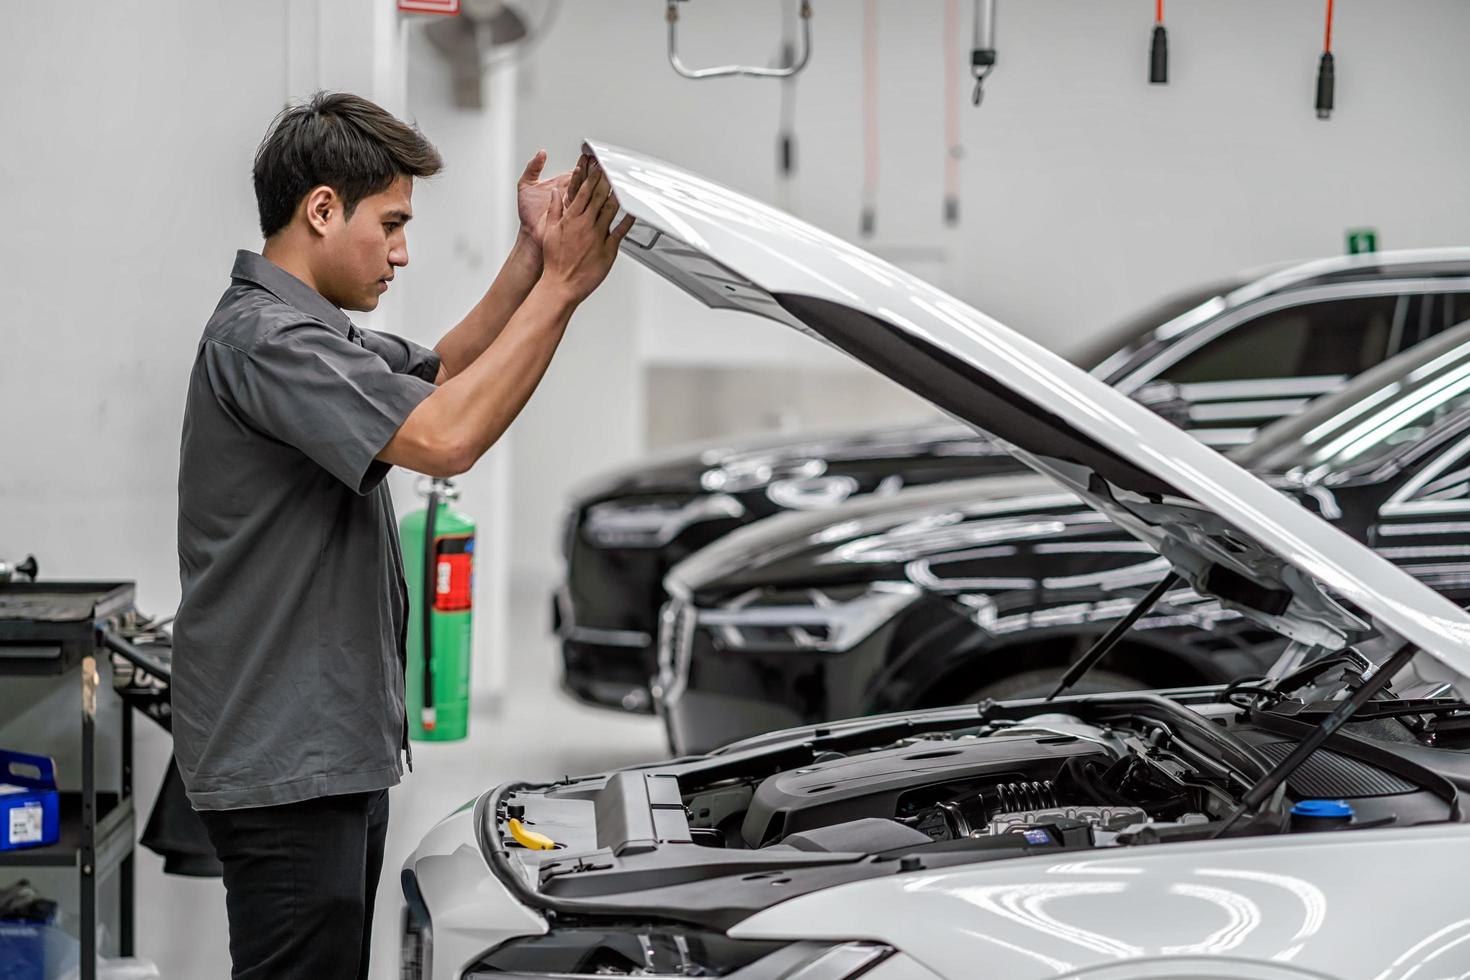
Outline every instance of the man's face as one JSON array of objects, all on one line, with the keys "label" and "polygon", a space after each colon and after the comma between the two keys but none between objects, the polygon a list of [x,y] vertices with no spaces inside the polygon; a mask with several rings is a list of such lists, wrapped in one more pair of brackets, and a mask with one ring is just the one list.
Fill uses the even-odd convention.
[{"label": "man's face", "polygon": [[359,201],[349,220],[339,210],[329,220],[316,274],[317,285],[323,296],[340,308],[356,311],[374,310],[398,268],[408,265],[405,226],[412,216],[412,178],[401,174],[387,189]]}]

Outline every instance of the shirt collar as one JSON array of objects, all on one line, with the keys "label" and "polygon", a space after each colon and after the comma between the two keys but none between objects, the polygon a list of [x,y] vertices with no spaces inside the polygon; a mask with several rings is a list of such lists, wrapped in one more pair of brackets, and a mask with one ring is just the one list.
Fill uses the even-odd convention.
[{"label": "shirt collar", "polygon": [[321,320],[351,338],[355,329],[346,314],[301,280],[261,255],[247,250],[239,250],[231,274],[233,279],[246,281],[262,287],[284,302],[301,312]]}]

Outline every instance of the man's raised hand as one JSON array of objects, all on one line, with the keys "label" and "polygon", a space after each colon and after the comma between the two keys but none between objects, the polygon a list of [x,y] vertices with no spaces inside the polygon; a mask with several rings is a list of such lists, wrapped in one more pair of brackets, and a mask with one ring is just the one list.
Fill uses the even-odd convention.
[{"label": "man's raised hand", "polygon": [[619,244],[634,224],[629,215],[614,229],[610,224],[618,209],[618,204],[606,175],[596,163],[585,156],[579,161],[580,179],[575,178],[575,191],[566,198],[559,194],[551,196],[544,219],[544,278],[568,290],[574,303],[585,299],[605,278],[617,254]]},{"label": "man's raised hand", "polygon": [[580,184],[589,159],[583,155],[574,169],[546,180],[540,179],[547,157],[546,150],[539,150],[527,164],[517,184],[517,202],[521,233],[539,250],[544,246],[545,220],[550,202],[553,197],[569,198]]}]

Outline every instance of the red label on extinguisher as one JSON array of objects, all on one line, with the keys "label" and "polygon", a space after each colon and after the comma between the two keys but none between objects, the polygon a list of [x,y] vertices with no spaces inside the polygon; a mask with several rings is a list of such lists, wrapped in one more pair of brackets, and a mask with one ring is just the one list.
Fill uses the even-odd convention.
[{"label": "red label on extinguisher", "polygon": [[443,612],[455,612],[471,610],[472,603],[474,536],[437,537],[435,544],[436,565],[434,609]]}]

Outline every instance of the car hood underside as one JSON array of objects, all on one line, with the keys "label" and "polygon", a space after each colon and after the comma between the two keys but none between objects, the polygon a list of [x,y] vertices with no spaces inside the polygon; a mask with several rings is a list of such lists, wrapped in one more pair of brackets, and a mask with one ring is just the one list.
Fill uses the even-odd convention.
[{"label": "car hood underside", "polygon": [[957,418],[993,435],[1018,459],[1054,480],[1164,555],[1191,585],[1285,636],[1326,649],[1340,649],[1375,631],[1413,642],[1463,676],[1470,672],[1470,621],[1461,610],[1166,421],[1076,367],[924,281],[798,219],[674,166],[607,144],[588,142],[635,225],[623,244],[624,252],[712,307],[756,313],[801,331],[865,363]]}]

